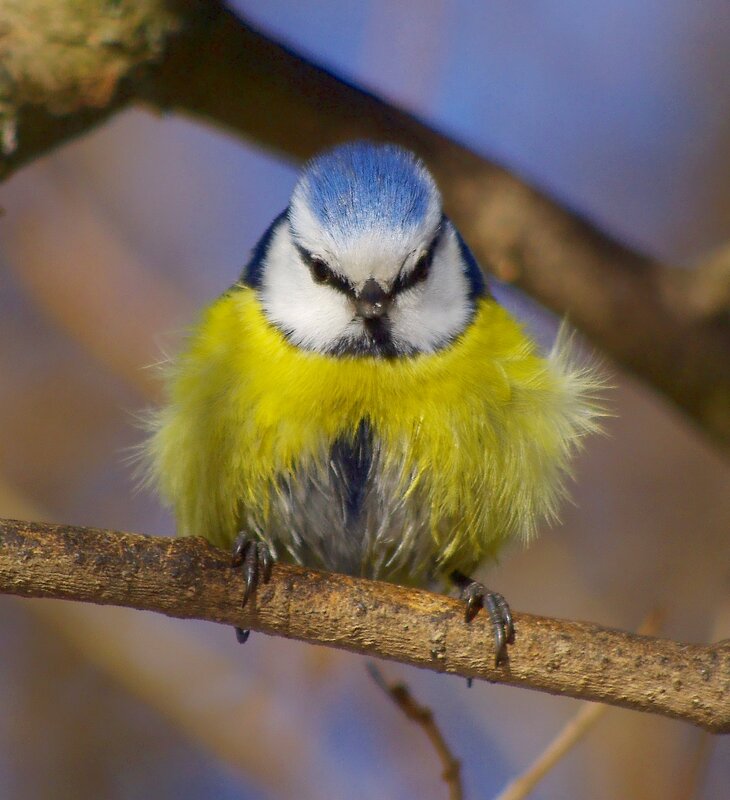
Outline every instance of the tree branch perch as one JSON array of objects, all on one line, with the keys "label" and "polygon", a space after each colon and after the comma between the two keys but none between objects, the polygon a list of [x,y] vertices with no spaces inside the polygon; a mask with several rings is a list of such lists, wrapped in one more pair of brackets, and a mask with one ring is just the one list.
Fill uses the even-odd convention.
[{"label": "tree branch perch", "polygon": [[523,614],[516,615],[517,640],[509,650],[509,662],[495,668],[489,627],[484,614],[466,624],[462,602],[430,592],[277,564],[270,583],[260,588],[246,609],[241,608],[243,585],[240,573],[231,567],[229,555],[200,538],[173,539],[84,528],[0,519],[0,592],[22,596],[66,599],[154,611],[175,617],[202,619],[385,658],[428,669],[626,707],[686,720],[716,733],[730,733],[730,640],[706,647],[627,633],[587,623],[559,620]]}]

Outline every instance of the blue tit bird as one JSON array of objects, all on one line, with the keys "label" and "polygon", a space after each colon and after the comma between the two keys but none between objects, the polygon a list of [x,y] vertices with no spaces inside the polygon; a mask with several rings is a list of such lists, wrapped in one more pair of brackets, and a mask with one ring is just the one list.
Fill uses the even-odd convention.
[{"label": "blue tit bird", "polygon": [[180,535],[203,535],[216,545],[231,548],[247,579],[244,603],[259,581],[267,580],[273,560],[429,588],[448,578],[461,588],[468,620],[484,606],[494,627],[498,661],[515,633],[505,599],[469,578],[482,562],[493,560],[506,541],[531,539],[539,522],[554,518],[564,489],[570,457],[583,436],[597,428],[596,377],[591,369],[574,365],[567,336],[559,336],[550,352],[542,353],[520,323],[495,301],[470,250],[443,211],[439,190],[422,161],[398,146],[363,143],[346,144],[315,158],[303,168],[286,210],[275,219],[255,248],[240,280],[207,308],[167,373],[167,405],[155,414],[148,450],[152,477],[175,514]]}]

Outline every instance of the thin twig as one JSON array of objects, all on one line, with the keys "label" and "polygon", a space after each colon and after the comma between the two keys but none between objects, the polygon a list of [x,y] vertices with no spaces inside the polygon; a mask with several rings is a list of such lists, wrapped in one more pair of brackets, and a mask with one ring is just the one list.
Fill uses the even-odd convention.
[{"label": "thin twig", "polygon": [[608,706],[593,703],[589,703],[580,708],[577,714],[568,721],[559,733],[524,773],[515,778],[496,796],[495,800],[521,800],[529,795],[541,780],[598,721],[609,710]]},{"label": "thin twig", "polygon": [[461,601],[426,591],[280,564],[275,566],[272,577],[242,609],[243,577],[230,563],[230,555],[200,538],[168,539],[95,529],[5,520],[0,520],[0,591],[28,597],[52,597],[151,610],[177,617],[204,619],[394,660],[441,672],[515,685],[667,715],[689,721],[715,732],[730,732],[730,641],[704,646],[635,635],[586,623],[515,614],[516,642],[510,646],[508,660],[495,667],[490,627],[483,613],[466,623]]},{"label": "thin twig", "polygon": [[463,800],[463,790],[461,778],[461,765],[459,760],[455,758],[436,723],[431,709],[418,703],[413,697],[407,685],[403,683],[389,684],[382,673],[374,662],[369,661],[366,666],[370,675],[374,681],[391,699],[407,718],[419,725],[427,736],[438,756],[443,766],[442,778],[449,790],[449,800]]},{"label": "thin twig", "polygon": [[[611,707],[590,703],[581,707],[574,717],[570,719],[547,747],[534,761],[527,770],[508,784],[508,785],[494,800],[523,800],[552,768],[589,732]],[[659,630],[662,615],[658,612],[652,612],[640,627],[638,632],[645,635],[654,634]]]}]

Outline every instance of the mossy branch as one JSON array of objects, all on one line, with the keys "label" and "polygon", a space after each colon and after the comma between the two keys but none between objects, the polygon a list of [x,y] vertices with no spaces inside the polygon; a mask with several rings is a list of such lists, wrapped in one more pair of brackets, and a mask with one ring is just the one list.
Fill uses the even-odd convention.
[{"label": "mossy branch", "polygon": [[276,564],[270,583],[260,588],[245,609],[241,607],[243,585],[241,573],[231,567],[229,555],[200,538],[172,539],[84,528],[0,519],[0,592],[27,597],[44,597],[130,607],[162,613],[173,617],[202,619],[342,649],[469,678],[508,684],[680,718],[719,734],[730,732],[730,641],[704,646],[632,634],[587,623],[516,614],[516,643],[510,647],[508,661],[495,668],[491,632],[484,614],[466,624],[462,602],[444,596],[384,583]]}]

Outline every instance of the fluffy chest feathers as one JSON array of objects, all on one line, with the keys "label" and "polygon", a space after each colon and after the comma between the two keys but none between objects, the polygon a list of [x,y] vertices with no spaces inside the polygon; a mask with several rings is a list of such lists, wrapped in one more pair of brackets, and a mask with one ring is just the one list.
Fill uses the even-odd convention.
[{"label": "fluffy chest feathers", "polygon": [[189,340],[187,351],[170,370],[168,406],[159,413],[150,447],[155,477],[176,513],[181,533],[203,535],[226,547],[243,525],[271,543],[279,556],[333,569],[422,583],[433,569],[471,568],[510,537],[532,535],[537,519],[553,516],[570,454],[580,436],[595,427],[589,392],[596,387],[589,373],[570,367],[560,341],[550,356],[542,358],[518,324],[491,299],[479,299],[474,320],[454,343],[439,352],[404,358],[335,357],[297,349],[266,321],[254,290],[236,287],[208,309]]}]

